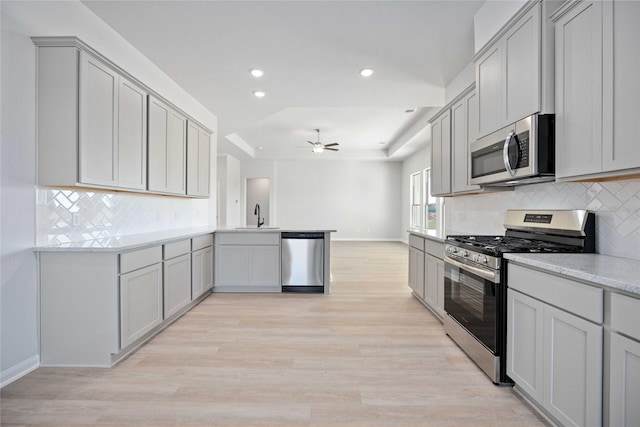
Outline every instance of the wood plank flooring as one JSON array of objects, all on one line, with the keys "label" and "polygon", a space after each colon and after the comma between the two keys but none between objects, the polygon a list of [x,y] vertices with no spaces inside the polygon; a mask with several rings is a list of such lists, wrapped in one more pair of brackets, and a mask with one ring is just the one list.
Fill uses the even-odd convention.
[{"label": "wood plank flooring", "polygon": [[332,294],[214,294],[113,369],[40,368],[0,391],[0,419],[3,425],[93,425],[270,426],[537,426],[546,425],[507,387],[495,387],[445,334],[439,321],[412,296],[407,285],[407,247],[399,242],[332,242]]}]

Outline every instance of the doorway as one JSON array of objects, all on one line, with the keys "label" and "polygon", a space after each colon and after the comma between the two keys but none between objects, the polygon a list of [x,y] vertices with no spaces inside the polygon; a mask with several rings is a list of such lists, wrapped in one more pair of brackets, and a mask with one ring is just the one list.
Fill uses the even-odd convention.
[{"label": "doorway", "polygon": [[265,226],[270,224],[270,178],[247,178],[246,193],[246,225],[256,225],[258,220],[255,209],[257,203],[260,207],[260,216],[263,221]]}]

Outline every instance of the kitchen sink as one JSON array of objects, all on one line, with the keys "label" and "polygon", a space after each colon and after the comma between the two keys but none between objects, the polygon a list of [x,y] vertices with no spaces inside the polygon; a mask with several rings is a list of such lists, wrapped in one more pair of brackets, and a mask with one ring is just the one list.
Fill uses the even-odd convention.
[{"label": "kitchen sink", "polygon": [[235,227],[235,229],[241,229],[250,230],[248,229],[255,230],[271,230],[278,229],[281,227],[267,226],[262,226],[258,228],[257,226],[242,226],[238,227]]}]

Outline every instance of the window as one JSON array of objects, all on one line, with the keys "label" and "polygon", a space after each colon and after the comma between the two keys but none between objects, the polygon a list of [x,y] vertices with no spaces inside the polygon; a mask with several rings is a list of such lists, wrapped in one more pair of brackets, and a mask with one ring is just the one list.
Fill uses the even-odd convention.
[{"label": "window", "polygon": [[431,195],[431,178],[430,169],[425,169],[423,172],[423,177],[424,181],[423,186],[423,200],[424,202],[422,207],[424,212],[425,223],[424,228],[431,229],[438,229],[438,211],[437,207],[438,203],[438,199]]},{"label": "window", "polygon": [[421,213],[422,211],[422,172],[418,172],[411,175],[410,180],[410,201],[411,205],[410,212],[410,227],[422,227]]}]

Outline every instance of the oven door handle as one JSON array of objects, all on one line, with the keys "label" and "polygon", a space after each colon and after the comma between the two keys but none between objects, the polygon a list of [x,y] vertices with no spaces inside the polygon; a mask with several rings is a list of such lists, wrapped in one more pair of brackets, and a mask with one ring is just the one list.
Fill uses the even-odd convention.
[{"label": "oven door handle", "polygon": [[493,283],[500,283],[499,271],[492,271],[477,267],[464,263],[458,261],[451,258],[445,254],[444,261],[456,267],[470,272],[482,278],[490,281]]}]

